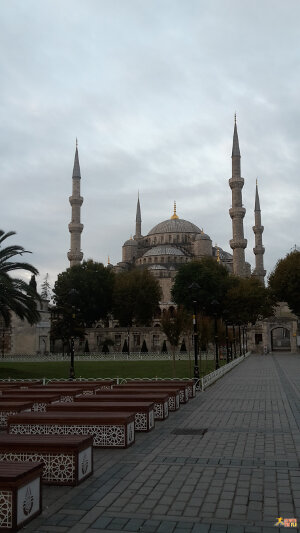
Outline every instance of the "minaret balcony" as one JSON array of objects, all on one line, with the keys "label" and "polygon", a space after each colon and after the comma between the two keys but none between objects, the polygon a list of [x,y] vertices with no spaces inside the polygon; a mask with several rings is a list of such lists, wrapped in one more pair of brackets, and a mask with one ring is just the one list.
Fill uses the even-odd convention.
[{"label": "minaret balcony", "polygon": [[83,258],[83,252],[75,252],[69,251],[67,255],[69,261],[76,261],[81,262]]},{"label": "minaret balcony", "polygon": [[83,197],[81,196],[76,197],[72,196],[69,197],[69,201],[71,205],[71,206],[76,205],[81,206],[83,202]]},{"label": "minaret balcony", "polygon": [[264,226],[253,226],[252,228],[255,235],[258,234],[262,234],[264,230]]},{"label": "minaret balcony", "polygon": [[243,239],[243,238],[241,239],[232,239],[228,242],[230,242],[230,246],[233,250],[239,248],[245,249],[247,246],[247,239]]},{"label": "minaret balcony", "polygon": [[229,185],[231,189],[237,189],[235,188],[242,189],[244,185],[244,178],[240,177],[229,178]]},{"label": "minaret balcony", "polygon": [[230,216],[232,219],[237,218],[244,218],[246,211],[247,210],[243,207],[233,207],[229,209],[229,212]]},{"label": "minaret balcony", "polygon": [[83,224],[75,222],[70,222],[68,226],[70,234],[71,233],[81,233],[83,230]]},{"label": "minaret balcony", "polygon": [[257,246],[253,248],[253,251],[255,255],[263,255],[265,253],[265,249],[264,246],[260,245],[262,246]]}]

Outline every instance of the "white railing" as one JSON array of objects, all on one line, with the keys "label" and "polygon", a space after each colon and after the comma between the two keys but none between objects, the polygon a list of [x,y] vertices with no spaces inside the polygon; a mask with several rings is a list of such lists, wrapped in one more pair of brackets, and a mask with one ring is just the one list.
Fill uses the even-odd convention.
[{"label": "white railing", "polygon": [[241,356],[233,360],[229,363],[220,367],[220,368],[208,374],[199,380],[199,382],[198,389],[200,385],[200,390],[203,391],[209,386],[232,369],[233,368],[242,362],[245,358],[249,356],[251,352],[246,352],[245,356]]},{"label": "white railing", "polygon": [[[101,353],[78,354],[74,356],[74,361],[139,361],[162,360],[172,360],[172,354],[168,353],[146,352],[147,353],[133,352],[129,354],[120,352],[107,353],[109,354]],[[44,355],[40,354],[26,355],[22,354],[10,355],[5,355],[2,359],[0,356],[0,362],[47,362],[70,361],[70,354],[61,354],[52,354]],[[194,360],[194,355],[192,354],[177,352],[175,355],[176,360]],[[213,351],[209,351],[201,354],[202,360],[213,360],[215,356]]]}]

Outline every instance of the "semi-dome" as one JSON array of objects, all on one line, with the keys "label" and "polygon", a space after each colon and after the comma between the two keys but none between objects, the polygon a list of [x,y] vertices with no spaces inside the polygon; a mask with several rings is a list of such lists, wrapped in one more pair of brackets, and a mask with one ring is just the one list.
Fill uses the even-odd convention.
[{"label": "semi-dome", "polygon": [[147,251],[143,256],[144,257],[155,256],[168,255],[179,256],[183,256],[185,255],[182,251],[181,249],[177,248],[167,245],[161,245],[154,247]]},{"label": "semi-dome", "polygon": [[173,233],[196,233],[200,234],[201,230],[194,224],[190,222],[183,219],[177,218],[168,219],[158,224],[151,229],[148,233],[149,236],[154,234]]},{"label": "semi-dome", "polygon": [[133,239],[128,239],[128,240],[124,242],[123,246],[137,246],[137,242]]},{"label": "semi-dome", "polygon": [[195,238],[195,240],[211,240],[211,238],[209,237],[210,236],[204,233],[202,233],[198,234]]}]

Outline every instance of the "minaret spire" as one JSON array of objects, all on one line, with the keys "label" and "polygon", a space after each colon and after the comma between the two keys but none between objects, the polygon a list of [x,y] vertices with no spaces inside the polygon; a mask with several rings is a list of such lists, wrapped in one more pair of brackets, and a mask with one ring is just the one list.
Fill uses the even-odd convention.
[{"label": "minaret spire", "polygon": [[68,227],[71,235],[70,250],[67,255],[70,262],[70,267],[79,264],[83,258],[83,254],[81,250],[81,235],[83,228],[83,224],[80,223],[80,211],[83,199],[80,195],[80,184],[81,176],[78,152],[78,142],[76,137],[76,146],[72,179],[72,196],[69,197],[69,201],[72,209],[71,221]]},{"label": "minaret spire", "polygon": [[139,193],[138,191],[138,196],[136,214],[136,232],[134,236],[135,241],[136,240],[141,238],[142,237],[141,230],[141,222],[142,224],[141,213],[139,197]]},{"label": "minaret spire", "polygon": [[239,143],[236,120],[236,115],[235,113],[232,154],[232,177],[229,181],[229,185],[232,191],[232,206],[229,212],[232,222],[233,237],[230,241],[230,245],[233,251],[233,273],[238,276],[244,277],[246,276],[245,253],[245,249],[247,245],[247,241],[244,237],[243,219],[247,210],[242,205],[242,189],[244,185],[244,180],[241,176],[241,169],[240,162],[241,158],[240,154]]},{"label": "minaret spire", "polygon": [[255,246],[253,249],[255,256],[255,268],[253,274],[255,276],[264,284],[264,279],[266,274],[266,270],[264,270],[264,266],[263,257],[265,250],[264,246],[262,244],[262,234],[265,228],[261,224],[261,214],[259,197],[258,190],[257,179],[256,182],[255,205],[254,212],[255,220],[255,224],[253,227],[253,231],[255,235]]}]

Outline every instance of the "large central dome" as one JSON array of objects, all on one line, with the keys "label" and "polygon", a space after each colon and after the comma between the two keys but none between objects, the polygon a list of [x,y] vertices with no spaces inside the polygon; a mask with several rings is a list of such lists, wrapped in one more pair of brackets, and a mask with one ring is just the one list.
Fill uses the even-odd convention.
[{"label": "large central dome", "polygon": [[177,218],[172,219],[168,219],[158,224],[151,229],[148,233],[148,235],[168,233],[201,233],[201,230],[197,226],[190,222],[183,219]]}]

